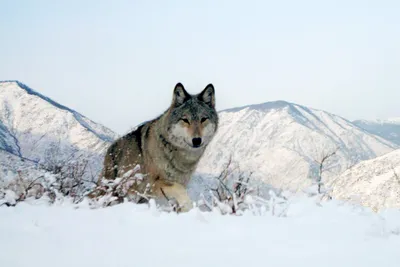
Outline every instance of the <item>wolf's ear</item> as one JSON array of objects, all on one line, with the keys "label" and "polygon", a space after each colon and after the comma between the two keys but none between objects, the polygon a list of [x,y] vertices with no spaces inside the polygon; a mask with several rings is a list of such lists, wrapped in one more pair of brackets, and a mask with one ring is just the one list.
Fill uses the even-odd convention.
[{"label": "wolf's ear", "polygon": [[204,102],[213,108],[215,107],[215,90],[213,85],[212,84],[208,84],[204,90],[198,95],[198,99]]},{"label": "wolf's ear", "polygon": [[188,94],[184,87],[181,83],[177,83],[174,89],[172,105],[176,107],[181,105],[192,97],[190,95],[189,92]]}]

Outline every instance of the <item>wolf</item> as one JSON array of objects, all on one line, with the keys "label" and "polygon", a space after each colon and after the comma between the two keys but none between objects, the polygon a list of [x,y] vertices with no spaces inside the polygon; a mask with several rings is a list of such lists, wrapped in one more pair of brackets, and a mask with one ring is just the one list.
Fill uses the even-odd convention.
[{"label": "wolf", "polygon": [[210,82],[199,94],[193,95],[189,94],[181,83],[177,83],[173,91],[172,101],[168,109],[156,118],[140,125],[136,129],[116,140],[108,149],[105,156],[100,179],[112,180],[117,178],[136,177],[138,165],[142,175],[130,187],[129,192],[138,196],[135,201],[139,203],[146,202],[143,196],[148,195],[162,205],[172,200],[179,207],[179,211],[187,211],[192,208],[192,203],[187,193],[187,186],[205,150],[213,138],[218,128],[218,114],[215,108],[215,88]]}]

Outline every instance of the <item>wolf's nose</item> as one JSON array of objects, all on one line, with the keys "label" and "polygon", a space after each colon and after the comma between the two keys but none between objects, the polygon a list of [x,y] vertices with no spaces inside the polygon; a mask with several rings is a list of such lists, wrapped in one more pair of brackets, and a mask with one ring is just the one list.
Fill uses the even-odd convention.
[{"label": "wolf's nose", "polygon": [[193,147],[199,147],[201,145],[202,141],[202,139],[200,138],[194,138],[192,139]]}]

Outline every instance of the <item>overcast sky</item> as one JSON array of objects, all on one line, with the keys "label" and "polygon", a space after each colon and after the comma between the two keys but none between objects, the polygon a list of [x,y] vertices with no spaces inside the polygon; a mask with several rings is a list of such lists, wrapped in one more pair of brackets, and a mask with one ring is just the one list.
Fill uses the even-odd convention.
[{"label": "overcast sky", "polygon": [[190,93],[197,93],[209,83],[215,84],[217,108],[222,109],[276,100],[284,100],[324,110],[352,119],[366,119],[400,117],[400,1],[368,1],[364,0],[346,1],[234,1],[183,1],[86,1],[16,1],[6,0],[0,2],[0,80],[16,79],[59,102],[120,133],[124,133],[132,126],[152,118],[165,110],[171,101],[173,87],[178,81],[183,83]]}]

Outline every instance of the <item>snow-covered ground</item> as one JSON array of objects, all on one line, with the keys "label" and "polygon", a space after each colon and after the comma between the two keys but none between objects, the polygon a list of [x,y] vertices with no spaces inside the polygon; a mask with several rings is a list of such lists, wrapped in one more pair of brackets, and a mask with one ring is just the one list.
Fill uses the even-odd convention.
[{"label": "snow-covered ground", "polygon": [[286,217],[276,217],[267,212],[262,216],[249,213],[242,216],[221,216],[217,212],[205,213],[195,210],[185,214],[162,213],[145,205],[136,205],[128,203],[101,209],[90,209],[82,204],[78,208],[67,203],[50,206],[37,202],[23,202],[12,208],[0,207],[0,266],[14,267],[19,266],[39,267],[86,266],[106,267],[128,266],[133,267],[178,266],[193,267],[216,266],[220,267],[249,266],[319,266],[351,267],[386,266],[399,266],[400,244],[400,210],[378,214],[334,201],[323,203],[322,207],[318,205],[310,198],[292,200]]}]

